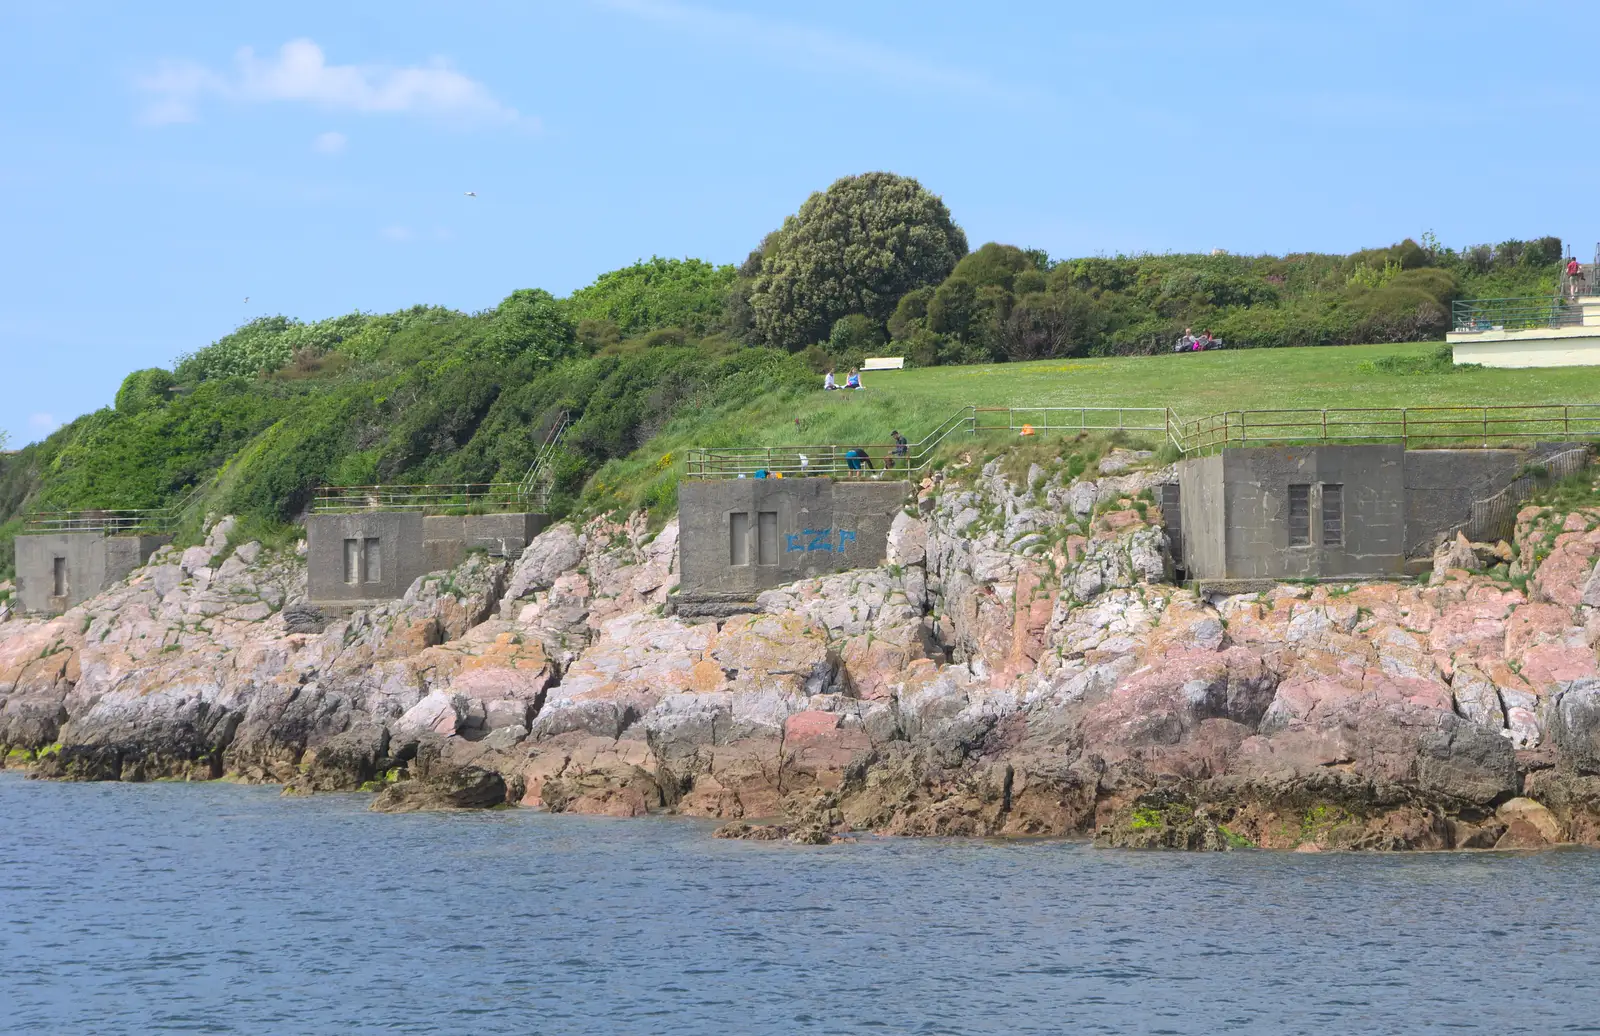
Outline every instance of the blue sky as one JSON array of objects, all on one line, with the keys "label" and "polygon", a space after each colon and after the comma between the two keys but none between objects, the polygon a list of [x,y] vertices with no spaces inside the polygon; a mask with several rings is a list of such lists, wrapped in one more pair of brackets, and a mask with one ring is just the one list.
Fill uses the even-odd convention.
[{"label": "blue sky", "polygon": [[567,292],[606,270],[655,254],[737,262],[809,194],[842,175],[880,168],[915,176],[945,199],[974,244],[997,239],[1065,256],[1133,251],[1348,251],[1434,230],[1447,245],[1557,233],[1588,259],[1600,237],[1591,18],[1575,3],[993,3],[674,0],[413,3],[131,4],[0,1],[0,236],[0,425],[16,446],[110,400],[128,370],[169,363],[253,317],[278,312],[303,318],[427,303],[481,310],[520,286]]}]

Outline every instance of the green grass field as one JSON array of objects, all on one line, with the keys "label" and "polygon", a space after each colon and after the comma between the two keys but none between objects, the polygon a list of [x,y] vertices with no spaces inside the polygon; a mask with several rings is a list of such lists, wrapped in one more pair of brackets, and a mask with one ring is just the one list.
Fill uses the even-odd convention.
[{"label": "green grass field", "polygon": [[1361,370],[1364,364],[1386,356],[1426,357],[1439,347],[1438,343],[1233,351],[934,368],[867,375],[863,392],[814,393],[806,396],[765,398],[717,423],[718,441],[685,445],[771,445],[795,442],[883,441],[895,426],[916,440],[961,406],[1091,406],[1170,407],[1188,419],[1228,410],[1600,402],[1600,367],[1523,369],[1462,369],[1446,373],[1396,374]]},{"label": "green grass field", "polygon": [[863,392],[821,392],[791,392],[776,392],[734,407],[695,411],[670,422],[645,448],[599,472],[591,488],[590,504],[670,504],[687,449],[698,447],[883,444],[896,429],[916,443],[961,407],[1089,406],[1170,407],[1190,420],[1226,410],[1575,403],[1600,401],[1600,367],[1513,370],[1463,369],[1421,374],[1383,373],[1371,361],[1396,356],[1424,359],[1440,348],[1440,342],[1414,344],[1246,350],[1117,358],[1096,358],[868,373]]},{"label": "green grass field", "polygon": [[1582,402],[1600,399],[1600,367],[1517,370],[1465,369],[1445,373],[1404,375],[1361,371],[1362,364],[1388,355],[1428,356],[1439,343],[1410,344],[1235,351],[927,369],[868,376],[868,389],[919,404],[936,403],[948,410],[970,402],[982,406],[1072,405],[1097,406],[1168,406],[1191,418],[1222,410],[1472,404]]}]

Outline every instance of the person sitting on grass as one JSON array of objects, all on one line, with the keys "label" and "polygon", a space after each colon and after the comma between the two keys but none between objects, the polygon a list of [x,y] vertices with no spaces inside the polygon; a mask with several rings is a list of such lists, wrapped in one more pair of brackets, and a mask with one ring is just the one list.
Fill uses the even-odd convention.
[{"label": "person sitting on grass", "polygon": [[826,372],[823,387],[824,391],[838,390],[839,388],[835,380],[834,371],[831,369]]},{"label": "person sitting on grass", "polygon": [[845,386],[846,389],[860,390],[863,386],[858,372],[853,368],[849,374]]}]

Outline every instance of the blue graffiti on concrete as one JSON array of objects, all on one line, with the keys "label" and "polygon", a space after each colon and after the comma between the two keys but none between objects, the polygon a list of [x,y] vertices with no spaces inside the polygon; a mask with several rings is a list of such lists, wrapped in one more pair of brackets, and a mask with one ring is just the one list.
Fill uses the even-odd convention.
[{"label": "blue graffiti on concrete", "polygon": [[835,541],[835,529],[807,529],[798,534],[786,534],[786,552],[814,552],[819,551],[832,552],[846,550],[846,545],[856,542],[856,532],[852,530],[837,530],[837,545]]}]

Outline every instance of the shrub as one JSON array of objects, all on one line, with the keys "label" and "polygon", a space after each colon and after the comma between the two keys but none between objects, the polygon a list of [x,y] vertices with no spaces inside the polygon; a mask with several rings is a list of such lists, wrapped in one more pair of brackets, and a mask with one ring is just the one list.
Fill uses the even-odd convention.
[{"label": "shrub", "polygon": [[248,376],[281,369],[298,350],[320,356],[362,331],[371,318],[357,312],[308,324],[279,315],[257,318],[197,352],[180,357],[174,372],[177,381],[188,382],[229,377]]},{"label": "shrub", "polygon": [[704,336],[721,328],[725,297],[736,276],[732,265],[717,266],[697,259],[668,259],[656,257],[602,275],[591,285],[573,292],[564,303],[569,317],[580,326],[587,321],[606,322],[614,326],[620,336],[627,337],[666,327],[677,327],[694,336]]},{"label": "shrub", "polygon": [[149,368],[131,373],[124,380],[115,397],[115,407],[118,412],[129,415],[137,414],[153,406],[163,406],[169,401],[169,389],[176,383],[172,373],[162,368]]},{"label": "shrub", "polygon": [[842,179],[811,197],[771,235],[745,265],[745,293],[756,338],[770,345],[795,350],[827,337],[835,320],[855,312],[883,324],[893,313],[901,297],[913,289],[942,282],[968,250],[965,235],[954,223],[944,203],[913,179],[877,172]]},{"label": "shrub", "polygon": [[576,329],[554,297],[542,289],[519,289],[503,300],[494,312],[485,340],[487,351],[496,360],[505,362],[527,354],[543,363],[568,358],[578,353]]},{"label": "shrub", "polygon": [[1455,373],[1465,369],[1482,369],[1478,364],[1455,364],[1453,356],[1453,348],[1449,345],[1443,345],[1423,355],[1388,355],[1357,364],[1357,369],[1363,373],[1377,373],[1397,375],[1430,375]]}]

